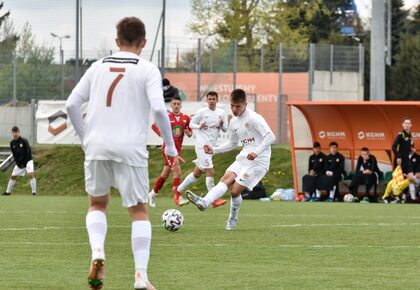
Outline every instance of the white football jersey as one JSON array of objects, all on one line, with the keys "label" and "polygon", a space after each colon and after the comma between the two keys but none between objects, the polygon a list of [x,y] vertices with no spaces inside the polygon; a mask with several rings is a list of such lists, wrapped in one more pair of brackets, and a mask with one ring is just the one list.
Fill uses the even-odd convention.
[{"label": "white football jersey", "polygon": [[[229,134],[230,142],[237,144],[240,142],[244,146],[236,158],[237,161],[243,161],[248,160],[247,155],[252,152],[256,152],[257,149],[262,142],[265,136],[270,133],[272,134],[272,131],[263,117],[252,110],[246,109],[244,113],[240,116],[232,118],[229,125]],[[271,146],[269,146],[259,154],[255,160],[259,164],[268,170],[269,169],[271,154]]]},{"label": "white football jersey", "polygon": [[[207,145],[215,146],[221,129],[227,130],[228,126],[228,121],[226,112],[222,109],[218,108],[212,110],[207,107],[198,110],[194,115],[191,122],[197,125],[205,121],[206,126],[201,129],[193,129],[196,139],[196,146],[200,146]],[[220,127],[220,121],[223,120],[223,127],[225,128]]]},{"label": "white football jersey", "polygon": [[146,148],[148,132],[150,127],[149,121],[150,103],[154,100],[163,97],[161,76],[159,70],[151,63],[130,52],[118,52],[110,56],[99,60],[90,67],[73,90],[88,102],[87,114],[85,118],[85,131],[83,141],[86,160],[112,160],[134,166],[147,166],[148,152]]}]

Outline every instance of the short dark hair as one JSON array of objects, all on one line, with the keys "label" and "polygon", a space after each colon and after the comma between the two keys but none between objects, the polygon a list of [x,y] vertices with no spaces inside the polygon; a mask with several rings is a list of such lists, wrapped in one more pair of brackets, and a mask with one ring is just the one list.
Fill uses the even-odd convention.
[{"label": "short dark hair", "polygon": [[218,93],[215,91],[209,91],[206,95],[207,98],[209,95],[214,96],[216,96],[216,99],[218,99]]},{"label": "short dark hair", "polygon": [[162,85],[165,86],[171,85],[169,80],[166,78],[165,77],[162,81]]},{"label": "short dark hair", "polygon": [[330,143],[329,142],[329,147],[335,146],[338,147],[338,143],[334,141]]},{"label": "short dark hair", "polygon": [[411,123],[412,119],[408,116],[404,116],[402,119],[402,123],[403,123],[407,120],[409,120]]},{"label": "short dark hair", "polygon": [[363,147],[362,146],[361,151],[365,152],[369,152],[369,149],[367,147]]},{"label": "short dark hair", "polygon": [[175,95],[171,100],[171,101],[176,100],[178,100],[182,102],[182,100],[179,96]]},{"label": "short dark hair", "polygon": [[313,144],[313,148],[321,148],[321,146],[319,142],[315,141]]},{"label": "short dark hair", "polygon": [[20,131],[18,127],[17,126],[13,126],[11,130],[13,132],[19,132]]},{"label": "short dark hair", "polygon": [[246,102],[246,94],[244,90],[242,89],[236,89],[232,91],[231,96],[231,102],[237,103],[241,103]]},{"label": "short dark hair", "polygon": [[139,18],[135,17],[125,17],[119,21],[116,27],[117,29],[117,35],[118,39],[122,45],[135,46],[139,46],[141,42],[145,39],[146,33],[145,26],[143,22]]}]

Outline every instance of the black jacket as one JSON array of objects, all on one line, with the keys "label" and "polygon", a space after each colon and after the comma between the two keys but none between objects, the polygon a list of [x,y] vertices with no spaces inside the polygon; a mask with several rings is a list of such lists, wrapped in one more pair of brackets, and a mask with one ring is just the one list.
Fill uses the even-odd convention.
[{"label": "black jacket", "polygon": [[179,92],[177,88],[171,85],[169,89],[165,91],[163,91],[163,94],[165,103],[171,102],[170,101],[174,98],[172,97],[178,96],[179,98]]},{"label": "black jacket", "polygon": [[28,141],[24,138],[20,137],[16,140],[13,139],[10,143],[10,148],[17,166],[20,168],[25,168],[28,161],[32,160],[32,156],[30,147]]},{"label": "black jacket", "polygon": [[320,154],[316,155],[317,154],[312,154],[309,159],[308,172],[312,170],[314,170],[316,174],[317,175],[321,175],[325,173],[326,157],[326,155],[325,154],[321,152]]},{"label": "black jacket", "polygon": [[412,165],[413,172],[415,173],[420,172],[420,155],[419,155],[416,153],[415,153],[410,156],[410,160]]},{"label": "black jacket", "polygon": [[356,173],[360,171],[361,170],[370,170],[377,173],[379,179],[382,178],[383,173],[380,170],[378,166],[376,157],[373,155],[369,155],[369,157],[367,161],[366,162],[364,161],[362,156],[359,156],[356,166],[355,171]]},{"label": "black jacket", "polygon": [[407,133],[404,129],[403,131],[399,132],[394,141],[392,147],[393,152],[395,156],[395,158],[400,158],[405,160],[409,160],[409,155],[411,151],[412,140],[411,133]]},{"label": "black jacket", "polygon": [[327,163],[326,166],[326,171],[332,171],[334,175],[344,175],[346,174],[344,169],[345,165],[345,159],[343,155],[339,153],[335,154],[337,155],[328,154],[326,158]]}]

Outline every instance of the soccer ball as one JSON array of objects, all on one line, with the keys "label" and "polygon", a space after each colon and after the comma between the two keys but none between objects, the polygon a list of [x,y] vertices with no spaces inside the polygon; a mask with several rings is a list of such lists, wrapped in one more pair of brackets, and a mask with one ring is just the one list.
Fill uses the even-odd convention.
[{"label": "soccer ball", "polygon": [[353,195],[349,193],[350,194],[347,194],[345,195],[343,200],[345,201],[343,202],[349,202],[349,203],[354,201],[354,197]]},{"label": "soccer ball", "polygon": [[161,218],[161,222],[164,228],[169,231],[177,231],[182,227],[184,222],[184,218],[182,214],[179,210],[173,209],[168,209],[163,213]]}]

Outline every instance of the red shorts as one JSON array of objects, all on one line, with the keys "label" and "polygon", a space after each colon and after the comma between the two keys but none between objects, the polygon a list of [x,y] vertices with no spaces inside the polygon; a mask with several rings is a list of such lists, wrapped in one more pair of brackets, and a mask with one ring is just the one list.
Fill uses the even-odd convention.
[{"label": "red shorts", "polygon": [[[164,162],[165,167],[166,166],[170,166],[169,161],[168,163],[168,159],[164,151],[164,146],[161,152]],[[178,156],[181,156],[181,152],[179,150],[178,152]]]}]

